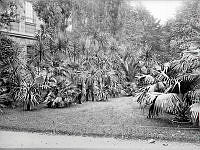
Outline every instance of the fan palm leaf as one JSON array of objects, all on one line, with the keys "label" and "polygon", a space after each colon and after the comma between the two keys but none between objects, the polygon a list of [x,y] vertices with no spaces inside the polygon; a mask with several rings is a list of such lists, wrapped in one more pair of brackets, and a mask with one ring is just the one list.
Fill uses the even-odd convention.
[{"label": "fan palm leaf", "polygon": [[149,89],[147,87],[145,90],[137,95],[137,102],[139,102],[141,108],[144,109],[146,106],[151,105],[153,109],[151,111],[151,116],[155,116],[156,114],[158,115],[160,113],[167,112],[171,113],[175,113],[175,112],[179,106],[181,99],[179,95],[174,93],[170,93],[164,94],[166,93],[152,92],[148,92]]},{"label": "fan palm leaf", "polygon": [[168,94],[163,93],[159,95],[158,96],[156,100],[154,106],[154,110],[152,111],[156,112],[154,114],[162,113],[164,112],[175,113],[176,110],[179,105],[179,103],[181,100],[179,96],[177,95],[179,94],[171,93],[166,93]]},{"label": "fan palm leaf", "polygon": [[37,84],[31,84],[23,83],[25,84],[21,85],[18,95],[18,101],[22,102],[24,104],[24,108],[27,110],[31,109],[38,104],[39,104],[39,102],[41,99],[41,97],[39,93],[39,86],[38,88]]},{"label": "fan palm leaf", "polygon": [[192,90],[187,92],[186,94],[192,103],[199,103],[200,101],[200,89],[195,89],[197,90]]},{"label": "fan palm leaf", "polygon": [[174,76],[181,72],[181,73],[185,73],[189,72],[194,69],[198,68],[200,65],[199,57],[192,55],[188,55],[183,57],[179,60],[176,60],[171,62],[170,65],[170,66],[167,73],[168,74],[171,76]]},{"label": "fan palm leaf", "polygon": [[148,104],[149,105],[153,103],[153,101],[157,95],[154,93],[155,94],[151,93],[146,92],[148,91],[148,88],[146,89],[142,92],[140,92],[140,93],[136,95],[137,101],[140,105],[141,108],[145,108]]},{"label": "fan palm leaf", "polygon": [[155,78],[153,76],[149,75],[143,75],[141,76],[135,76],[137,77],[139,81],[143,81],[143,83],[147,85],[155,83]]},{"label": "fan palm leaf", "polygon": [[178,82],[179,82],[181,87],[180,86],[182,94],[188,93],[187,92],[192,90],[199,89],[200,87],[200,75],[198,74],[194,74],[188,73],[183,75],[182,75],[177,78]]},{"label": "fan palm leaf", "polygon": [[159,81],[167,83],[170,83],[170,79],[171,80],[169,76],[163,71],[159,72],[160,71],[154,71],[155,77],[156,80]]},{"label": "fan palm leaf", "polygon": [[178,77],[177,78],[178,81],[181,82],[192,82],[190,83],[195,82],[198,80],[199,80],[200,76],[199,74],[195,74],[187,73],[188,74],[183,74]]},{"label": "fan palm leaf", "polygon": [[199,123],[198,125],[200,126],[200,103],[195,103],[191,105],[190,108],[191,115],[191,119],[193,123]]},{"label": "fan palm leaf", "polygon": [[120,65],[121,69],[125,72],[127,80],[128,81],[133,81],[134,77],[135,79],[136,71],[138,70],[136,70],[139,64],[140,63],[134,60],[136,59],[132,58],[128,58],[130,57],[127,55],[125,55],[124,59],[120,59]]},{"label": "fan palm leaf", "polygon": [[146,87],[150,87],[149,88],[148,92],[161,92],[165,90],[165,84],[164,86],[163,82],[158,82],[156,83],[155,83],[151,85],[150,85]]}]

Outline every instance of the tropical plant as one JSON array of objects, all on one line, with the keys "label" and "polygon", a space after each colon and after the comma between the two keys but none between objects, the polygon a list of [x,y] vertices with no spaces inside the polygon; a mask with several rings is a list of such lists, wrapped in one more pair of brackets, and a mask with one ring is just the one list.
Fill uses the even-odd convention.
[{"label": "tropical plant", "polygon": [[32,110],[38,103],[39,105],[39,102],[41,99],[39,92],[39,88],[37,84],[31,83],[33,84],[24,83],[26,84],[21,85],[20,90],[18,94],[18,100],[23,103],[24,109],[28,111]]},{"label": "tropical plant", "polygon": [[[161,27],[159,26],[159,22],[154,19],[147,10],[142,7],[135,8],[133,12],[128,5],[121,0],[104,0],[100,1],[96,0],[62,1],[53,1],[41,0],[34,3],[34,8],[40,19],[44,21],[44,34],[41,32],[38,45],[33,53],[35,53],[33,62],[46,63],[46,54],[52,57],[51,63],[54,64],[55,59],[60,60],[59,65],[53,65],[48,68],[55,71],[58,66],[64,67],[68,77],[56,75],[56,79],[54,72],[51,80],[55,80],[56,85],[58,85],[58,78],[62,78],[61,82],[67,80],[76,85],[80,77],[82,82],[87,85],[89,74],[93,73],[93,86],[96,100],[107,100],[108,97],[119,96],[125,90],[127,95],[132,95],[137,90],[135,77],[140,73],[148,74],[155,58],[154,52],[160,50],[159,46],[160,42]],[[72,28],[70,31],[67,30],[70,24]],[[84,87],[83,90],[85,94],[88,90]],[[74,66],[70,69],[68,67],[70,66]],[[77,71],[81,72],[79,76]]]},{"label": "tropical plant", "polygon": [[69,67],[64,67],[66,66],[60,67],[62,66],[54,68],[53,73],[51,76],[49,76],[47,83],[49,86],[48,93],[45,99],[44,103],[47,103],[47,106],[53,108],[63,107],[67,107],[71,105],[72,103],[76,103],[77,101],[77,97],[80,93],[81,92],[79,88],[77,87],[76,78],[76,74],[73,74]]},{"label": "tropical plant", "polygon": [[59,89],[59,90],[54,87],[54,89],[52,88],[48,94],[44,102],[42,103],[47,103],[47,106],[50,108],[57,108],[68,107],[73,103],[77,102],[76,97],[77,99],[77,97],[80,92],[80,90],[73,85],[67,85],[65,88],[61,89]]},{"label": "tropical plant", "polygon": [[[199,87],[200,78],[198,68],[199,70],[199,53],[198,49],[196,50],[185,51],[181,59],[170,62],[165,69],[156,75],[155,79],[164,83],[166,87],[165,93],[159,93],[158,97],[156,98],[148,95],[151,95],[151,90],[144,90],[140,95],[138,99],[139,103],[147,103],[151,105],[152,110],[156,109],[155,110],[157,114],[158,113],[166,110],[166,106],[168,109],[168,106],[173,106],[171,110],[175,110],[176,118],[180,121],[188,121],[189,117],[189,111],[191,111],[191,117],[194,122],[194,120],[198,121],[198,119]],[[168,98],[166,94],[174,94],[175,92],[176,96],[169,97]],[[158,111],[157,112],[157,107],[159,107]],[[154,115],[155,113],[150,113]],[[160,105],[161,107],[157,106]],[[147,92],[149,91],[150,93]],[[193,104],[196,103],[198,104]]]},{"label": "tropical plant", "polygon": [[1,90],[0,95],[1,93],[1,104],[6,106],[7,105],[14,106],[14,103],[12,102],[16,102],[16,99],[14,97],[15,93],[19,90],[20,84],[20,77],[22,65],[19,59],[20,50],[18,45],[13,41],[5,35],[2,33],[0,33],[0,76],[1,84],[0,86]]}]

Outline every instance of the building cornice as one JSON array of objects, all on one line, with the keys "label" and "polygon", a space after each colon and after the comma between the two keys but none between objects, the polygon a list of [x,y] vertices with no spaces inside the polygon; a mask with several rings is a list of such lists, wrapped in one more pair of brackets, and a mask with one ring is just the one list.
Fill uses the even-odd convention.
[{"label": "building cornice", "polygon": [[28,39],[32,40],[36,40],[35,36],[31,34],[25,34],[20,32],[16,32],[1,30],[3,31],[0,31],[1,32],[2,32],[8,35],[8,36],[20,38]]}]

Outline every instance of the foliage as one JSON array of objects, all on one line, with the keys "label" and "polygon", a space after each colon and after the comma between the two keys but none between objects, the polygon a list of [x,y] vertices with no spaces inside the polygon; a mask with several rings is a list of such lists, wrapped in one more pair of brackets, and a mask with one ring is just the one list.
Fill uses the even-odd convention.
[{"label": "foliage", "polygon": [[18,94],[18,101],[21,101],[23,103],[24,107],[24,109],[29,111],[33,109],[38,103],[39,105],[39,102],[41,98],[40,99],[39,89],[37,84],[29,84],[25,83],[24,85],[21,85],[20,90]]},{"label": "foliage", "polygon": [[163,61],[158,59],[156,59],[160,57],[157,52],[159,51],[159,55],[162,50],[162,48],[161,50],[162,29],[158,21],[142,6],[138,6],[134,8],[127,9],[125,5],[125,7],[121,14],[122,24],[122,28],[121,28],[119,36],[121,37],[120,40],[126,47],[128,52],[133,53],[137,60],[139,56],[140,60],[145,62],[145,67],[149,68],[152,64],[152,60]]},{"label": "foliage", "polygon": [[[163,48],[168,51],[167,57],[171,55],[172,60],[169,60],[164,66],[162,70],[158,71],[153,71],[152,77],[154,77],[154,82],[162,82],[165,86],[165,92],[160,94],[163,95],[169,93],[176,93],[181,98],[175,106],[176,114],[175,112],[176,118],[180,121],[188,121],[188,117],[194,122],[199,122],[198,118],[199,88],[199,30],[199,1],[195,0],[191,1],[184,1],[182,6],[177,13],[176,18],[172,20],[169,20],[162,30],[163,38]],[[149,98],[150,90],[146,88],[138,97],[138,100],[140,103],[142,98],[145,101],[150,101],[150,108],[155,107],[157,98],[153,97]],[[174,98],[169,98],[166,104],[162,103],[163,105],[168,106]],[[145,77],[141,77],[145,82]],[[162,110],[166,110],[163,107]],[[165,101],[163,97],[163,102]]]},{"label": "foliage", "polygon": [[76,102],[76,99],[78,95],[80,92],[81,91],[77,88],[71,85],[70,87],[68,84],[68,87],[62,89],[57,92],[56,92],[54,88],[54,92],[51,88],[51,90],[48,94],[44,102],[45,103],[47,103],[47,106],[50,108],[56,108],[69,107],[71,104]]},{"label": "foliage", "polygon": [[[181,59],[173,61],[169,63],[167,68],[165,68],[165,72],[158,73],[155,77],[155,79],[159,81],[164,83],[165,87],[165,93],[158,93],[160,94],[156,98],[151,96],[151,92],[155,92],[155,88],[154,90],[150,90],[150,87],[142,92],[138,98],[139,104],[144,103],[150,105],[151,105],[149,115],[153,114],[153,116],[158,112],[156,107],[159,107],[159,111],[164,111],[169,112],[168,110],[166,111],[166,107],[171,106],[172,106],[173,110],[176,110],[174,114],[177,115],[176,119],[178,119],[182,121],[187,121],[188,119],[189,111],[187,110],[190,110],[192,115],[191,115],[193,122],[194,120],[198,121],[196,117],[199,115],[196,115],[198,108],[196,107],[198,104],[191,105],[194,103],[199,103],[199,99],[198,95],[199,89],[199,82],[200,80],[198,70],[199,66],[198,63],[199,57],[198,53],[192,53],[195,51],[187,51],[187,53],[183,55]],[[171,93],[176,93],[179,98],[180,99],[178,99],[174,97],[167,97],[166,93],[167,94],[173,94]]]},{"label": "foliage", "polygon": [[183,1],[183,5],[182,6],[177,12],[175,19],[173,19],[169,20],[165,26],[164,25],[163,31],[165,35],[165,48],[168,49],[169,53],[172,57],[173,58],[180,58],[180,52],[190,49],[192,49],[193,46],[198,46],[199,40],[199,31],[198,33],[199,23],[198,25],[199,19],[199,1],[197,0],[185,0],[187,1]]},{"label": "foliage", "polygon": [[[55,85],[59,86],[66,82],[70,83],[77,88],[79,80],[81,80],[83,96],[86,96],[87,86],[90,77],[92,81],[91,87],[94,91],[95,99],[98,101],[104,101],[111,97],[121,96],[124,90],[127,95],[134,95],[134,93],[137,89],[136,84],[136,75],[145,74],[149,73],[154,66],[154,62],[160,62],[160,56],[157,60],[158,54],[165,55],[165,51],[157,53],[161,51],[162,37],[162,29],[158,21],[142,6],[134,8],[132,11],[125,1],[121,0],[95,0],[55,1],[39,0],[34,3],[34,9],[39,17],[44,23],[41,27],[41,30],[37,37],[38,41],[33,47],[34,51],[30,52],[30,64],[38,68],[39,71],[45,68],[48,76],[53,76],[47,80],[47,84],[51,80],[55,80]],[[57,75],[53,72],[56,70],[63,70],[65,73],[61,75]],[[64,101],[65,97],[60,96],[54,96],[54,100],[59,97],[59,101]],[[61,90],[71,86],[67,84],[62,86],[58,91],[63,91]],[[60,82],[58,78],[63,78]],[[73,91],[77,91],[75,87]]]},{"label": "foliage", "polygon": [[21,63],[20,56],[21,51],[18,45],[19,44],[17,44],[5,35],[1,34],[0,39],[1,54],[0,57],[0,78],[2,83],[1,86],[1,94],[2,104],[7,105],[12,105],[10,106],[18,105],[23,102],[25,109],[30,110],[31,110],[34,105],[39,103],[40,101],[39,86],[35,81],[36,77],[35,76],[34,69],[27,65],[22,62]]},{"label": "foliage", "polygon": [[199,123],[198,125],[200,126],[200,104],[199,103],[195,103],[191,105],[190,108],[191,116],[193,124],[194,123]]},{"label": "foliage", "polygon": [[19,57],[20,50],[15,42],[10,39],[5,35],[1,33],[0,34],[0,75],[1,85],[0,83],[1,93],[0,91],[1,97],[1,102],[2,106],[7,105],[13,106],[15,104],[12,102],[16,102],[15,95],[16,92],[19,91],[20,83],[20,74],[21,66],[22,68],[18,55]]}]

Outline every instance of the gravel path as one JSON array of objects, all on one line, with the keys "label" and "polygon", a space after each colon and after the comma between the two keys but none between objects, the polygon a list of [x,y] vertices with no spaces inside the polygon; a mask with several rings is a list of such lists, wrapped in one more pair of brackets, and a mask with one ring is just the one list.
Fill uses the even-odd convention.
[{"label": "gravel path", "polygon": [[177,149],[181,150],[184,149],[195,150],[200,149],[200,144],[191,143],[175,142],[171,142],[161,141],[155,140],[155,142],[152,140],[147,141],[143,140],[124,140],[111,138],[87,137],[76,136],[58,135],[45,134],[37,133],[24,132],[4,131],[0,131],[0,148],[124,148],[145,149],[159,150],[166,149],[171,149],[169,150]]}]

